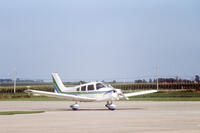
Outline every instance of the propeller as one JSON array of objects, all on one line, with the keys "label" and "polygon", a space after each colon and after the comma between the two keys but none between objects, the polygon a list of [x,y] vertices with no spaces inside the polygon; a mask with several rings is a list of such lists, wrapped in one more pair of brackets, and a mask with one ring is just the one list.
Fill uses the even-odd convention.
[{"label": "propeller", "polygon": [[108,85],[108,87],[113,88],[113,93],[112,94],[113,98],[114,98],[118,100],[122,97],[126,99],[127,100],[129,100],[129,98],[122,93],[121,89],[117,89],[113,87],[110,85]]},{"label": "propeller", "polygon": [[129,100],[129,98],[122,93],[121,89],[113,89],[113,93],[112,96],[118,100],[119,100],[120,97],[122,97],[126,99],[127,100]]}]

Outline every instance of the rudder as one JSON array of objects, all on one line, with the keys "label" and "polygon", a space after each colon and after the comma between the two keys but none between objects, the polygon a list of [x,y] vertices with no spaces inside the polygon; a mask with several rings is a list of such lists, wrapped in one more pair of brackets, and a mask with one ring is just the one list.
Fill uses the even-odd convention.
[{"label": "rudder", "polygon": [[62,93],[63,91],[63,89],[64,91],[66,87],[65,87],[58,74],[59,73],[52,73],[53,84],[54,86],[54,91],[58,93]]}]

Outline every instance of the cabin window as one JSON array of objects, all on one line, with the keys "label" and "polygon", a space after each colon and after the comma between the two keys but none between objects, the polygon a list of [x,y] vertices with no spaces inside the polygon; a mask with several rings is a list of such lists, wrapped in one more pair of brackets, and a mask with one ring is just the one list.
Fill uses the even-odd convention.
[{"label": "cabin window", "polygon": [[97,82],[96,87],[97,90],[105,87],[103,84],[99,83],[98,84]]},{"label": "cabin window", "polygon": [[80,88],[77,88],[77,91],[80,91]]},{"label": "cabin window", "polygon": [[88,91],[94,90],[94,85],[88,85]]},{"label": "cabin window", "polygon": [[82,86],[81,89],[81,91],[86,91],[86,86]]}]

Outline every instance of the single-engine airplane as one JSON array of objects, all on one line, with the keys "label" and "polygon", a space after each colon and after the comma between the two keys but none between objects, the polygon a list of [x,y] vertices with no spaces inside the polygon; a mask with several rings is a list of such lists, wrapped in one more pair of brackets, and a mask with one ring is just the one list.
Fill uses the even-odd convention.
[{"label": "single-engine airplane", "polygon": [[158,91],[159,90],[151,90],[136,92],[123,94],[121,90],[122,89],[118,89],[114,88],[110,85],[105,84],[102,82],[92,82],[84,84],[79,85],[74,87],[65,87],[60,78],[58,74],[59,73],[52,73],[52,77],[53,81],[54,89],[55,92],[40,91],[36,90],[30,90],[32,89],[25,90],[26,93],[30,93],[30,94],[43,96],[59,98],[75,101],[75,104],[71,105],[70,107],[74,110],[78,110],[79,108],[78,102],[90,102],[105,101],[107,102],[105,106],[110,110],[115,110],[116,108],[117,107],[113,104],[113,100],[114,101],[124,98],[128,101],[128,97],[141,95],[145,94],[154,93]]}]

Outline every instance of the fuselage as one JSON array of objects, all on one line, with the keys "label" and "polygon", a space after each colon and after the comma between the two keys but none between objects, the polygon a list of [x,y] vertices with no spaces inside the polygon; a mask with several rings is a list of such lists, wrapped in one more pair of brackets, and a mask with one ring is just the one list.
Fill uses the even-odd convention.
[{"label": "fuselage", "polygon": [[113,90],[114,88],[112,86],[104,84],[105,83],[99,82],[91,82],[89,83],[88,83],[72,87],[65,87],[65,89],[61,90],[63,91],[59,90],[55,85],[54,87],[56,92],[59,93],[71,95],[75,95],[83,97],[94,98],[97,100],[95,101],[101,101],[116,100],[116,99],[114,95]]}]

